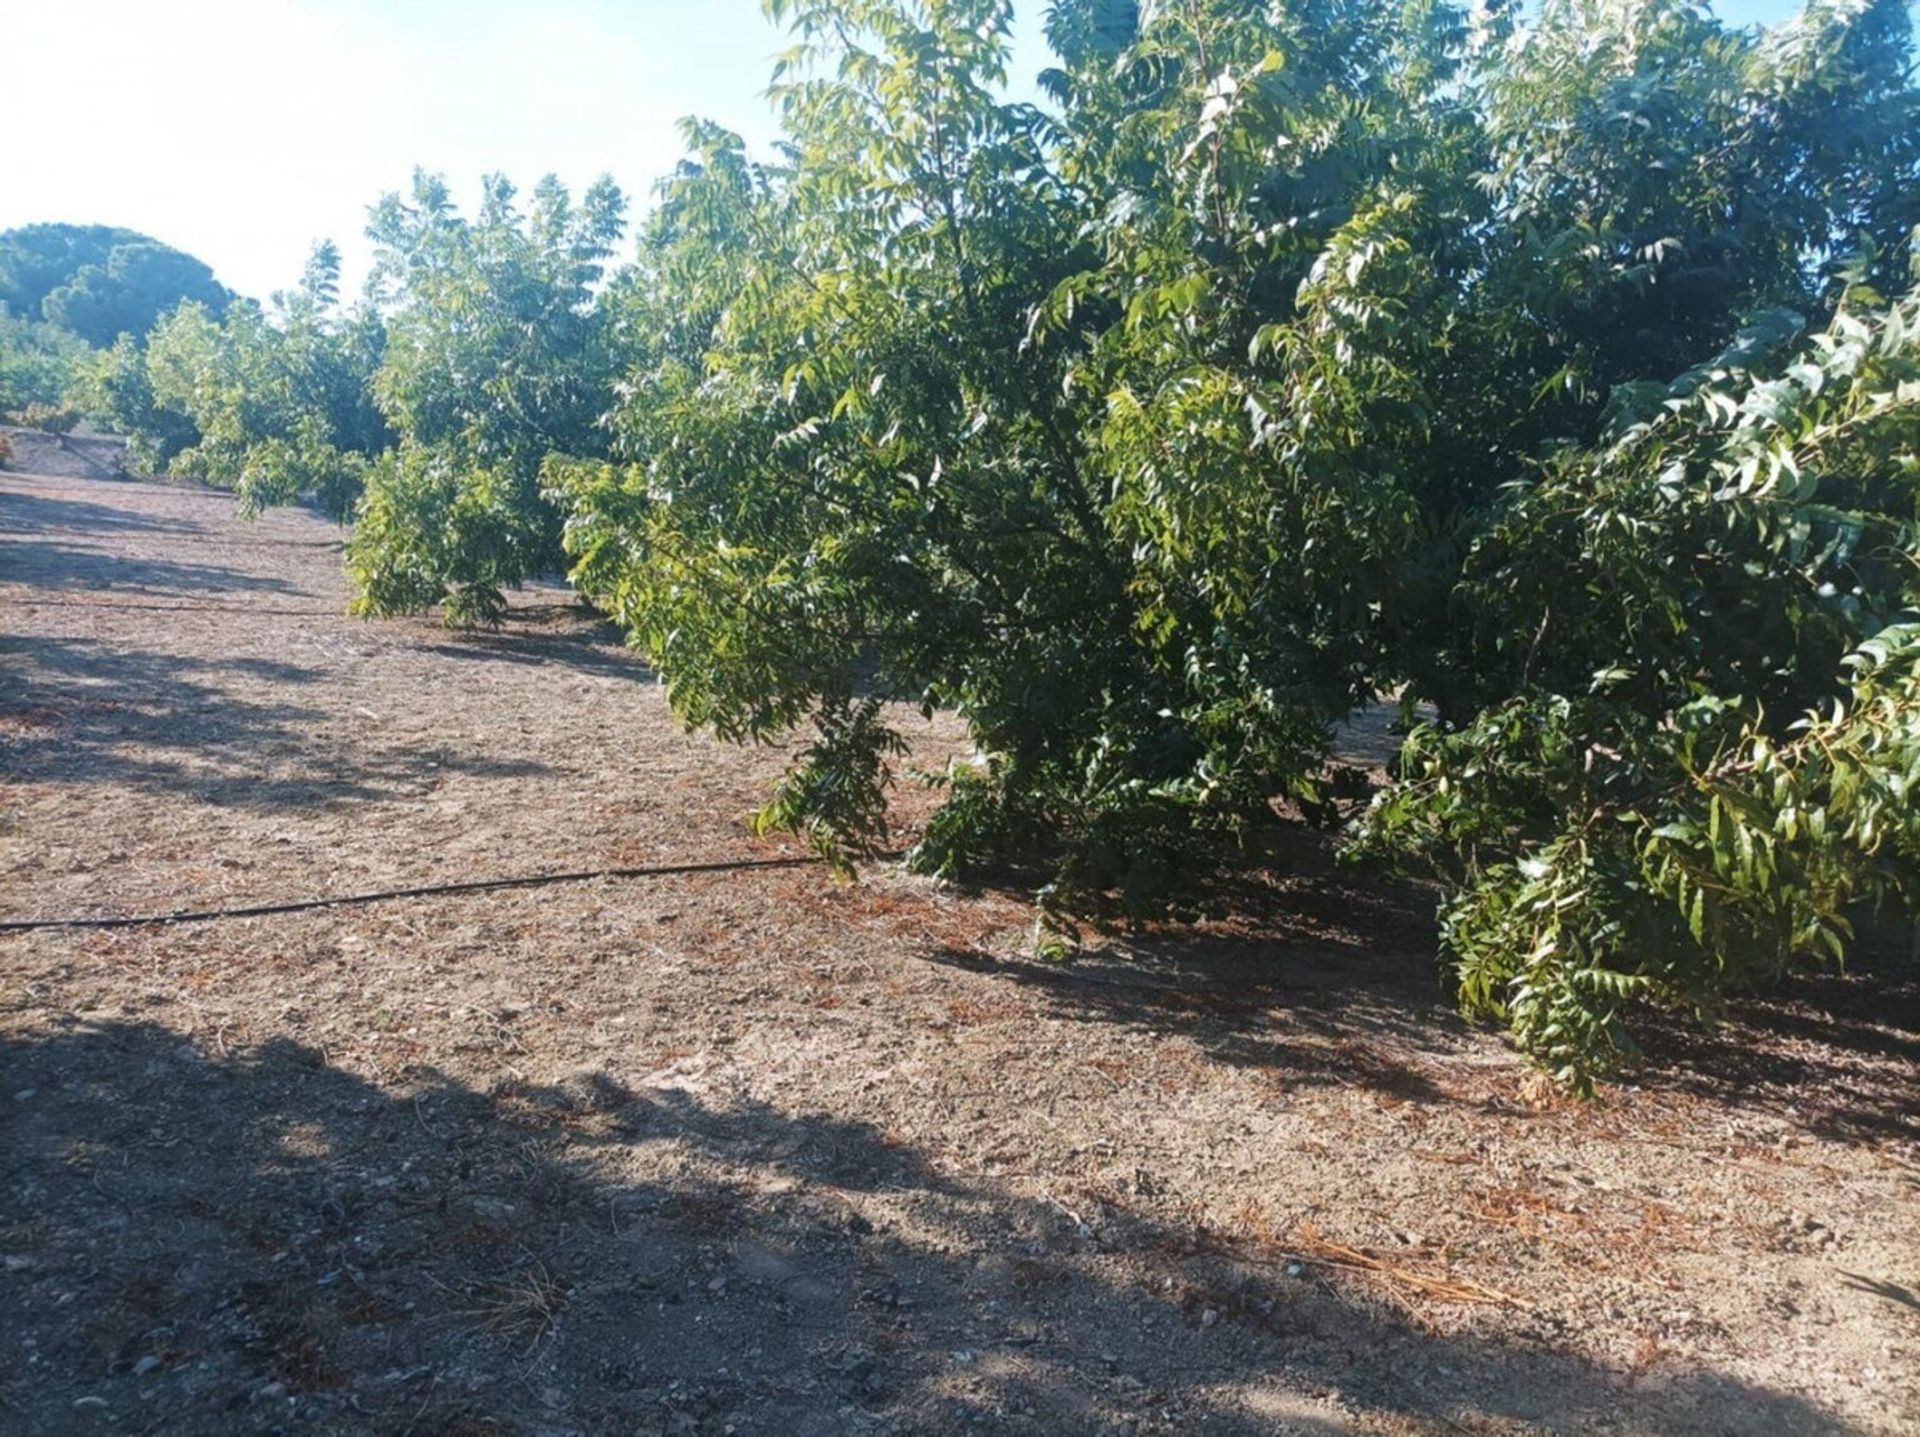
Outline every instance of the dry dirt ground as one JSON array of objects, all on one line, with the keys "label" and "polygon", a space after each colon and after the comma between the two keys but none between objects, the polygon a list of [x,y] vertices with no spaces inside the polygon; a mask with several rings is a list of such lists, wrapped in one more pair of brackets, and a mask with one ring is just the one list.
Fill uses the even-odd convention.
[{"label": "dry dirt ground", "polygon": [[[1540,1097],[1500,1039],[1453,1019],[1435,981],[1427,900],[1305,860],[1273,879],[1262,911],[1052,964],[1023,957],[1020,898],[955,893],[883,868],[849,889],[810,868],[569,884],[184,926],[0,933],[0,1429],[10,1433],[852,1433],[865,1432],[1889,1433],[1920,1429],[1920,999],[1911,968],[1801,979],[1712,1039],[1662,1038],[1663,1070],[1587,1109]],[[149,912],[511,874],[774,853],[742,828],[782,758],[681,735],[641,662],[553,592],[531,594],[496,638],[344,619],[338,531],[301,512],[243,524],[223,496],[133,483],[0,476],[0,918]],[[935,728],[922,748],[936,762],[955,736]]]},{"label": "dry dirt ground", "polygon": [[116,436],[102,435],[83,428],[65,435],[0,424],[0,451],[5,451],[0,469],[71,478],[118,479],[124,476],[128,460],[126,441]]}]

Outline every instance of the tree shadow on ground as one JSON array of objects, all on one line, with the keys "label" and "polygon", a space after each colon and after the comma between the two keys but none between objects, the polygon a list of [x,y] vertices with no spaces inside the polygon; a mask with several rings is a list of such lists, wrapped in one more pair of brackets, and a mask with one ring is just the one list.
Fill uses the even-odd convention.
[{"label": "tree shadow on ground", "polygon": [[1920,1313],[1920,1295],[1913,1290],[1895,1282],[1876,1279],[1858,1273],[1847,1272],[1842,1274],[1846,1286]]},{"label": "tree shadow on ground", "polygon": [[229,593],[297,595],[305,593],[298,585],[278,576],[254,574],[224,565],[202,564],[79,549],[35,539],[0,542],[0,571],[6,580],[50,592],[75,591],[140,594],[154,596],[204,596]]},{"label": "tree shadow on ground", "polygon": [[1334,859],[1331,839],[1302,829],[1288,841],[1279,866],[1228,873],[1205,896],[1217,918],[1195,926],[1170,923],[1105,934],[1068,961],[947,946],[926,954],[929,961],[993,976],[1043,995],[1054,1018],[1112,1024],[1148,1034],[1182,1033],[1222,1063],[1268,1071],[1300,1086],[1359,1086],[1421,1103],[1478,1100],[1459,1086],[1458,1056],[1471,1044],[1471,1030],[1451,1005],[1436,961],[1432,890],[1342,868]]},{"label": "tree shadow on ground", "polygon": [[630,680],[651,681],[656,675],[645,659],[629,646],[617,626],[607,621],[576,621],[567,626],[516,623],[528,610],[522,609],[511,612],[508,626],[496,631],[467,633],[455,639],[420,645],[425,653],[463,663],[497,662],[529,666],[556,666]]},{"label": "tree shadow on ground", "polygon": [[[1473,1027],[1459,1016],[1441,960],[1431,889],[1340,866],[1300,844],[1286,872],[1238,874],[1223,891],[1231,922],[1114,935],[1067,962],[948,946],[927,954],[928,961],[986,974],[1044,995],[1055,1018],[1115,1024],[1146,1033],[1182,1032],[1219,1061],[1270,1071],[1297,1086],[1360,1086],[1413,1102],[1509,1103],[1509,1093],[1473,1081],[1473,1071],[1456,1061],[1472,1044]],[[1732,1004],[1725,1024],[1713,1028],[1646,1009],[1631,1015],[1646,1060],[1625,1077],[1639,1088],[1763,1112],[1820,1135],[1850,1139],[1920,1139],[1920,970],[1895,944],[1865,944],[1844,973],[1825,968],[1794,972],[1770,992]]]},{"label": "tree shadow on ground", "polygon": [[1241,938],[1163,936],[1119,942],[1067,962],[946,947],[928,954],[929,961],[995,977],[1044,996],[1051,1017],[1118,1025],[1148,1035],[1184,1034],[1219,1062],[1266,1071],[1295,1086],[1360,1086],[1421,1103],[1468,1100],[1448,1079],[1446,1062],[1465,1047],[1469,1029],[1440,999],[1432,966],[1389,955],[1367,957],[1309,945],[1291,946]]},{"label": "tree shadow on ground", "polygon": [[282,810],[415,794],[451,774],[514,778],[549,773],[546,764],[395,743],[341,742],[323,730],[328,713],[288,700],[284,693],[325,682],[325,671],[280,661],[251,658],[200,659],[125,648],[80,638],[0,637],[0,772],[9,782],[118,783],[254,810]]},{"label": "tree shadow on ground", "polygon": [[1527,1423],[1574,1432],[1605,1423],[1670,1433],[1839,1433],[1840,1420],[1797,1398],[1695,1370],[1640,1387],[1556,1348],[1551,1326],[1515,1336],[1435,1335],[1387,1307],[1211,1249],[1151,1221],[1115,1220],[1093,1233],[1049,1203],[937,1167],[868,1125],[692,1091],[658,1075],[636,1089],[594,1070],[550,1088],[509,1081],[483,1092],[420,1065],[379,1086],[287,1038],[239,1048],[148,1023],[70,1019],[0,1049],[0,1089],[9,1094],[0,1344],[15,1356],[0,1394],[18,1431],[70,1431],[81,1421],[211,1434],[273,1431],[706,1433],[991,1430],[1054,1434],[1186,1425],[1214,1432],[1335,1433],[1360,1416],[1416,1431]]},{"label": "tree shadow on ground", "polygon": [[61,533],[78,536],[133,533],[171,535],[203,534],[206,527],[196,522],[114,506],[0,488],[0,532]]},{"label": "tree shadow on ground", "polygon": [[0,425],[0,436],[10,440],[11,453],[0,470],[19,478],[73,482],[125,482],[130,478],[126,471],[128,454],[125,439],[79,430],[60,433],[20,426]]},{"label": "tree shadow on ground", "polygon": [[1726,1102],[1786,1119],[1813,1132],[1842,1140],[1920,1140],[1920,968],[1904,953],[1869,936],[1844,971],[1827,968],[1798,969],[1764,994],[1734,1002],[1722,1024],[1709,1028],[1653,1015],[1640,1024],[1647,1061],[1639,1080],[1648,1088]]}]

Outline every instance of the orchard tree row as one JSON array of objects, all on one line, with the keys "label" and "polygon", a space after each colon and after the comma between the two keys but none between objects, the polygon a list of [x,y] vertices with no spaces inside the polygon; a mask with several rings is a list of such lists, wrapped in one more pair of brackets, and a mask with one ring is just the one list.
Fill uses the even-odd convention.
[{"label": "orchard tree row", "polygon": [[1041,106],[1007,99],[1007,0],[769,0],[792,39],[771,88],[783,135],[766,156],[701,122],[643,224],[635,261],[610,273],[624,202],[605,184],[575,202],[549,181],[523,210],[497,180],[468,220],[431,179],[375,208],[376,276],[366,305],[343,313],[326,254],[278,311],[181,309],[98,368],[96,405],[151,445],[154,461],[232,484],[256,506],[309,494],[355,521],[348,561],[362,610],[497,623],[508,586],[561,566],[649,652],[683,720],[732,740],[813,735],[763,816],[845,862],[883,841],[899,704],[957,711],[976,739],[910,861],[952,879],[1040,865],[1043,932],[1062,942],[1088,914],[1186,912],[1211,874],[1263,851],[1284,808],[1325,813],[1334,726],[1382,695],[1438,717],[1412,732],[1398,778],[1351,827],[1354,854],[1441,875],[1444,939],[1467,1008],[1497,1017],[1564,1082],[1582,1088],[1632,1049],[1624,1019],[1649,1002],[1710,1017],[1727,995],[1804,957],[1839,959],[1863,910],[1920,911],[1920,328],[1920,117],[1905,0],[1820,0],[1773,30],[1730,29],[1687,0],[1570,0],[1463,7],[1435,0],[1059,0]]}]

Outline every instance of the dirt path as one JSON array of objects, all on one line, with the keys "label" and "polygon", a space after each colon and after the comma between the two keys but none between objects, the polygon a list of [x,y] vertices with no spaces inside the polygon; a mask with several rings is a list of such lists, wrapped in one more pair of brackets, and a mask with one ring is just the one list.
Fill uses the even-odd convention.
[{"label": "dirt path", "polygon": [[[1422,900],[1303,865],[1278,882],[1281,918],[1226,923],[1057,966],[1020,957],[1024,907],[883,872],[848,890],[808,868],[510,891],[171,929],[0,935],[0,1429],[10,1432],[774,1433],[1003,1431],[1897,1433],[1920,1427],[1920,992],[1905,974],[1804,980],[1652,1083],[1592,1111],[1527,1100],[1527,1075],[1496,1038],[1461,1027],[1439,1003]],[[0,475],[0,918],[171,909],[537,871],[773,853],[741,828],[781,758],[680,735],[641,663],[554,593],[531,594],[498,638],[343,619],[337,530],[301,513],[241,524],[223,497],[154,486]]]}]

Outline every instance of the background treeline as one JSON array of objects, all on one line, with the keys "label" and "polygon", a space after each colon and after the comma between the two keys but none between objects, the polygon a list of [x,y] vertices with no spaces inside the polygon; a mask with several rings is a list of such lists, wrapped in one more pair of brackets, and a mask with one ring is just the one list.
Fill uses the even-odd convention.
[{"label": "background treeline", "polygon": [[374,209],[375,280],[362,306],[341,310],[328,254],[275,310],[191,303],[87,366],[87,402],[166,466],[235,485],[255,505],[307,495],[356,520],[348,558],[361,609],[497,623],[508,586],[561,565],[650,652],[683,719],[735,740],[814,732],[764,816],[843,858],[878,843],[901,743],[888,702],[959,711],[977,739],[911,861],[952,878],[1039,866],[1048,942],[1091,914],[1191,912],[1213,871],[1267,851],[1284,812],[1339,819],[1334,725],[1383,694],[1438,719],[1413,730],[1399,778],[1350,824],[1352,851],[1445,879],[1444,938],[1468,1008],[1504,1018],[1527,1049],[1577,1087],[1632,1049],[1622,1018],[1645,1001],[1701,1013],[1800,956],[1839,957],[1863,904],[1920,912],[1920,628],[1920,307],[1911,290],[1920,199],[1920,114],[1904,0],[1820,0],[1774,30],[1734,30],[1682,0],[1552,0],[1539,10],[1418,0],[1060,0],[1044,108],[1005,100],[1005,0],[770,0],[795,41],[774,75],[783,138],[766,157],[698,122],[625,267],[608,273],[624,203],[605,183],[576,202],[549,180],[522,206],[499,180],[467,220],[431,178]]},{"label": "background treeline", "polygon": [[232,298],[203,262],[134,231],[99,225],[37,224],[0,233],[0,419],[11,416],[61,426],[75,418],[68,406],[92,349],[112,343],[121,334],[144,335],[160,317],[186,301],[199,302],[217,315]]}]

